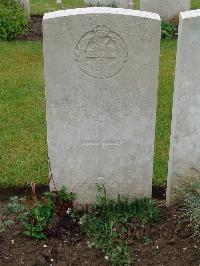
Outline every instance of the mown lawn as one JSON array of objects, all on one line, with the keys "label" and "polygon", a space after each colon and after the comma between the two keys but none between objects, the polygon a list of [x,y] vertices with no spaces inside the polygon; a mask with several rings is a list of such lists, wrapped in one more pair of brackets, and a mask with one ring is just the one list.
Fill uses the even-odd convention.
[{"label": "mown lawn", "polygon": [[[0,74],[1,78],[0,83],[0,145],[1,149],[0,156],[0,186],[21,186],[28,185],[32,181],[42,184],[46,183],[48,174],[47,159],[46,131],[43,68],[42,44],[39,42],[21,42],[0,42]],[[162,41],[161,46],[160,80],[158,98],[158,107],[155,156],[154,171],[154,184],[166,184],[168,150],[170,130],[171,105],[173,86],[173,77],[175,61],[176,41]]]},{"label": "mown lawn", "polygon": [[[84,0],[62,0],[62,4],[56,4],[56,0],[30,0],[31,6],[31,13],[33,14],[42,15],[46,12],[49,12],[61,9],[62,8],[68,8],[83,7],[84,5]],[[192,0],[191,8],[194,9],[200,8],[200,0]],[[140,0],[134,0],[134,3],[135,9],[139,9],[140,4]]]},{"label": "mown lawn", "polygon": [[64,8],[70,8],[83,7],[84,5],[83,0],[62,0],[62,4],[56,4],[56,0],[30,0],[31,6],[31,14],[42,15],[47,12],[50,12]]},{"label": "mown lawn", "polygon": [[200,0],[192,0],[191,7],[193,9],[200,9]]},{"label": "mown lawn", "polygon": [[[191,5],[191,9],[199,9],[200,7],[200,0],[192,0]],[[140,0],[134,0],[136,10],[137,9],[139,9],[140,5]]]},{"label": "mown lawn", "polygon": [[0,186],[21,186],[29,184],[33,180],[39,183],[45,183],[47,179],[47,158],[46,137],[45,114],[44,89],[43,70],[42,44],[39,42],[0,42],[0,104]]},{"label": "mown lawn", "polygon": [[[64,8],[69,8],[84,7],[84,0],[62,0],[62,4],[56,4],[56,0],[30,0],[31,6],[31,14],[38,15],[43,15],[44,13],[53,11],[58,10]],[[139,0],[135,0],[135,8],[138,9],[139,9]]]},{"label": "mown lawn", "polygon": [[168,153],[170,137],[171,121],[172,102],[174,82],[175,59],[176,57],[176,40],[162,40],[161,43],[160,68],[158,96],[157,109],[156,138],[155,145],[154,172],[154,184],[159,185],[166,184],[166,180],[168,164]]}]

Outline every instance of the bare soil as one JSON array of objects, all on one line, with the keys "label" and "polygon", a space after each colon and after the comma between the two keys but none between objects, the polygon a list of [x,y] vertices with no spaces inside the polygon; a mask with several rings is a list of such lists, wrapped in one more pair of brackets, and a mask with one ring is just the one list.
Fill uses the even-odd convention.
[{"label": "bare soil", "polygon": [[[66,265],[88,265],[92,266],[101,265],[109,265],[104,256],[99,250],[89,248],[87,244],[88,238],[83,232],[79,224],[67,216],[61,219],[55,216],[52,225],[47,231],[49,238],[48,240],[34,240],[23,235],[19,225],[14,225],[0,235],[0,265],[11,265],[9,266],[22,265],[32,266],[41,265],[55,265],[59,266]],[[177,207],[166,209],[164,201],[156,200],[161,212],[161,219],[156,223],[142,226],[135,222],[128,224],[128,230],[127,239],[131,249],[132,256],[134,259],[133,265],[140,266],[152,265],[153,266],[160,265],[179,266],[196,266],[200,265],[200,244],[196,239],[192,237],[192,230],[188,223],[183,219],[181,210]],[[6,201],[0,203],[1,209],[5,206]]]},{"label": "bare soil", "polygon": [[33,41],[42,41],[43,37],[42,28],[42,16],[38,16],[34,15],[33,17],[32,15],[29,24],[28,29],[26,33],[22,35],[18,35],[16,39],[18,40]]}]

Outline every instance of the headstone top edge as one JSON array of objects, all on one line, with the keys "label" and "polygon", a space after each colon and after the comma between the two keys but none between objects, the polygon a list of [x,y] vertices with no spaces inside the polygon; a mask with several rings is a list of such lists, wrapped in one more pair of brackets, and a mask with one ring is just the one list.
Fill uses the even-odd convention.
[{"label": "headstone top edge", "polygon": [[185,19],[199,17],[200,15],[200,9],[195,9],[197,10],[193,10],[182,12],[180,12],[180,17],[181,19]]},{"label": "headstone top edge", "polygon": [[143,11],[138,10],[126,9],[122,8],[102,7],[88,7],[86,8],[81,8],[71,9],[61,10],[53,12],[45,13],[43,17],[43,20],[47,20],[50,19],[63,17],[80,15],[87,14],[114,14],[138,17],[145,18],[149,19],[156,20],[160,21],[161,19],[159,15],[159,14]]}]

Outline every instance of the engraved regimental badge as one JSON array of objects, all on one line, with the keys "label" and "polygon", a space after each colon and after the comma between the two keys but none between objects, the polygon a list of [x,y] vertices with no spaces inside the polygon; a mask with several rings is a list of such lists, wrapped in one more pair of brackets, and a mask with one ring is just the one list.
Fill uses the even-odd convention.
[{"label": "engraved regimental badge", "polygon": [[96,78],[105,79],[113,76],[120,72],[124,66],[126,62],[128,57],[128,53],[126,45],[122,38],[108,27],[102,25],[89,32],[82,36],[76,47],[75,51],[75,55],[76,61],[79,67],[83,72],[89,76]]}]

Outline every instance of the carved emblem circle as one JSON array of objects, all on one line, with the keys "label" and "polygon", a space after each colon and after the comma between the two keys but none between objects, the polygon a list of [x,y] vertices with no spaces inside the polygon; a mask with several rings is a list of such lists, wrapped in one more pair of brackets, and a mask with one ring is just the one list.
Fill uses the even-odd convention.
[{"label": "carved emblem circle", "polygon": [[121,37],[110,29],[109,27],[105,26],[99,26],[82,36],[80,40],[76,46],[75,53],[75,58],[77,63],[79,67],[83,72],[89,76],[96,78],[105,79],[113,76],[120,72],[124,66],[127,60],[128,56],[127,46]]}]

